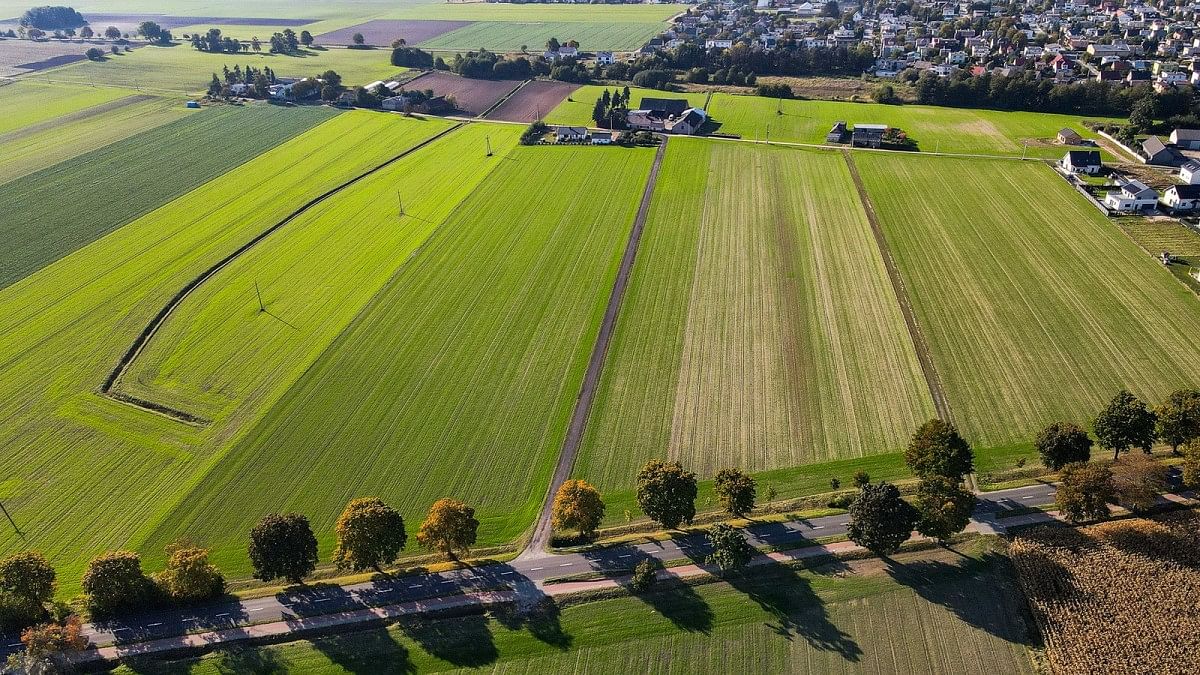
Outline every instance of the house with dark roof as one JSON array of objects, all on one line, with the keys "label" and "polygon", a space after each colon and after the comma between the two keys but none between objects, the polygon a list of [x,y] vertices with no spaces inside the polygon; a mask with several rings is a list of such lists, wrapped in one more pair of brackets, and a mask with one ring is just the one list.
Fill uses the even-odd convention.
[{"label": "house with dark roof", "polygon": [[855,124],[852,130],[851,139],[851,145],[855,147],[878,148],[882,147],[883,137],[889,126],[880,124]]},{"label": "house with dark roof", "polygon": [[1169,138],[1169,142],[1177,148],[1184,149],[1200,149],[1200,129],[1174,129]]},{"label": "house with dark roof", "polygon": [[665,126],[666,131],[673,134],[692,135],[698,132],[708,118],[704,110],[697,108],[689,108],[680,116],[669,119]]},{"label": "house with dark roof", "polygon": [[1174,148],[1169,147],[1163,143],[1161,139],[1156,136],[1151,136],[1142,143],[1141,152],[1147,164],[1162,166],[1181,166],[1185,160]]},{"label": "house with dark roof", "polygon": [[686,110],[690,107],[686,99],[675,99],[663,98],[643,97],[639,105],[639,110],[655,111],[663,113],[667,116],[682,116]]},{"label": "house with dark roof", "polygon": [[1161,201],[1173,212],[1188,212],[1200,209],[1200,185],[1173,185],[1166,190]]},{"label": "house with dark roof", "polygon": [[1157,208],[1159,194],[1147,185],[1138,180],[1130,180],[1123,184],[1120,191],[1111,191],[1106,193],[1103,203],[1109,210],[1121,213],[1132,213],[1148,211],[1152,211]]},{"label": "house with dark roof", "polygon": [[1185,183],[1189,185],[1195,185],[1200,184],[1200,161],[1189,159],[1180,167],[1179,174],[1179,178]]},{"label": "house with dark roof", "polygon": [[1091,175],[1098,174],[1102,168],[1102,164],[1099,151],[1068,151],[1059,162],[1060,167],[1066,171],[1073,173],[1081,173]]},{"label": "house with dark roof", "polygon": [[840,144],[846,142],[846,138],[848,134],[847,127],[847,123],[844,121],[836,121],[831,129],[827,134],[826,139],[826,143],[835,143]]},{"label": "house with dark roof", "polygon": [[1058,133],[1056,137],[1057,142],[1064,145],[1080,145],[1083,141],[1081,135],[1073,129],[1069,128],[1063,128]]},{"label": "house with dark roof", "polygon": [[560,126],[556,128],[556,142],[562,143],[579,142],[583,142],[588,139],[589,131],[586,127]]}]

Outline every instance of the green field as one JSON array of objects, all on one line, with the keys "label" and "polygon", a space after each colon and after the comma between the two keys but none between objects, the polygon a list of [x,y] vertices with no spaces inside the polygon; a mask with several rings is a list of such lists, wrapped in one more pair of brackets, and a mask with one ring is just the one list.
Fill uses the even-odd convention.
[{"label": "green field", "polygon": [[505,615],[457,618],[421,623],[412,622],[260,648],[235,648],[176,662],[136,662],[121,673],[192,673],[263,672],[356,673],[462,671],[504,673],[849,673],[1030,674],[1034,672],[1028,648],[1031,621],[1005,560],[992,554],[961,560],[947,553],[916,559],[902,554],[888,571],[849,564],[849,574],[829,568],[801,571],[779,568],[755,570],[753,578],[644,595],[578,604],[536,615],[524,624]]},{"label": "green field", "polygon": [[[1064,153],[1064,147],[1050,144],[1058,130],[1064,127],[1073,127],[1086,138],[1095,136],[1082,126],[1082,118],[1055,114],[949,108],[911,105],[893,105],[811,100],[778,100],[753,96],[718,93],[713,96],[708,112],[720,125],[716,132],[761,140],[769,137],[771,141],[822,144],[833,122],[888,124],[905,130],[919,145],[920,151],[1018,156],[1025,152],[1024,143],[1029,142],[1028,156],[1058,158]],[[591,116],[594,103],[605,87],[591,85],[581,88],[546,117],[550,124],[593,125]],[[634,106],[644,97],[688,98],[692,105],[702,106],[707,98],[703,93],[675,93],[633,88],[631,92]],[[780,105],[784,114],[776,114]]]},{"label": "green field", "polygon": [[266,51],[237,54],[214,54],[197,50],[185,43],[167,47],[149,46],[108,58],[104,62],[84,61],[37,73],[32,77],[63,82],[92,83],[126,87],[133,89],[179,93],[200,93],[205,90],[214,72],[220,74],[224,66],[270,67],[279,77],[302,77],[316,75],[329,69],[337,70],[348,87],[390,77],[405,69],[389,65],[390,50],[360,50],[333,48],[318,50],[304,50],[298,55],[271,54]]},{"label": "green field", "polygon": [[420,47],[433,50],[470,50],[482,47],[497,51],[517,51],[526,45],[532,53],[541,53],[549,38],[556,38],[563,42],[573,39],[578,41],[581,49],[590,51],[601,50],[634,51],[663,30],[665,25],[660,22],[616,22],[544,21],[528,22],[506,21],[481,21],[422,42]]},{"label": "green field", "polygon": [[630,488],[637,469],[650,457],[677,459],[706,478],[727,465],[760,471],[900,450],[915,426],[935,413],[876,244],[841,153],[674,138],[669,149],[635,267],[575,473],[605,490]]},{"label": "green field", "polygon": [[[28,127],[0,137],[0,184],[79,156],[90,151],[124,140],[192,113],[177,99],[154,97],[76,120],[70,115],[47,121],[32,128]],[[0,87],[0,99],[4,91]]]},{"label": "green field", "polygon": [[670,4],[611,4],[532,3],[528,4],[484,3],[411,2],[375,18],[386,19],[433,19],[490,22],[554,22],[597,23],[613,22],[636,23],[658,22],[664,24],[671,17],[685,10],[685,6]]},{"label": "green field", "polygon": [[0,134],[9,134],[17,130],[129,96],[133,92],[109,87],[85,87],[67,86],[22,80],[0,87]]},{"label": "green field", "polygon": [[[187,117],[23,177],[0,186],[0,212],[7,214],[0,226],[0,239],[8,243],[0,252],[0,288],[13,283],[140,216],[222,174],[337,113],[325,108],[286,109],[256,104],[245,108],[227,107],[194,111]],[[237,127],[238,133],[230,134],[231,127]]]},{"label": "green field", "polygon": [[[481,546],[511,541],[530,525],[541,502],[562,438],[651,161],[651,150],[575,148],[518,148],[461,204],[421,250],[266,415],[161,521],[150,549],[183,533],[215,548],[214,557],[235,575],[246,572],[245,535],[261,514],[291,508],[310,516],[325,555],[332,549],[332,525],[345,503],[356,496],[376,495],[392,503],[415,524],[435,499],[452,495],[478,508]],[[553,190],[531,200],[531,186],[538,185],[547,166],[572,167],[556,177]],[[394,200],[388,198],[379,210],[393,219]]]},{"label": "green field", "polygon": [[0,497],[22,532],[0,531],[0,555],[29,548],[46,552],[59,571],[60,594],[76,593],[80,573],[89,556],[109,548],[136,545],[144,539],[138,532],[155,527],[181,495],[206,472],[227,445],[229,430],[219,426],[198,429],[98,396],[99,385],[150,319],[184,283],[313,197],[396,155],[394,139],[408,136],[407,125],[424,123],[376,113],[350,112],[338,116],[119,229],[0,292],[0,420],[0,447],[4,447],[7,472],[0,484]]},{"label": "green field", "polygon": [[1085,423],[1122,386],[1155,404],[1175,387],[1200,384],[1200,350],[1194,338],[1200,328],[1197,298],[1043,164],[858,153],[854,155],[900,268],[955,417],[970,441],[983,448],[1030,441],[1040,426],[1060,418]]}]

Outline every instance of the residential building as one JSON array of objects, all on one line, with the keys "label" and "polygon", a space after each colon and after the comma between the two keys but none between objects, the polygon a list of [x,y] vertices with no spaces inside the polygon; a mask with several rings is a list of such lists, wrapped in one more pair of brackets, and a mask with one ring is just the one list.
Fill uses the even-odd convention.
[{"label": "residential building", "polygon": [[1103,169],[1099,151],[1085,151],[1073,150],[1066,153],[1059,163],[1060,167],[1069,172],[1096,175]]},{"label": "residential building", "polygon": [[1173,185],[1164,192],[1162,202],[1173,212],[1188,212],[1197,210],[1200,206],[1200,185],[1190,184],[1188,185]]},{"label": "residential building", "polygon": [[1112,211],[1123,213],[1133,213],[1151,211],[1157,208],[1159,194],[1140,181],[1132,180],[1122,184],[1120,191],[1111,191],[1106,193],[1103,204]]}]

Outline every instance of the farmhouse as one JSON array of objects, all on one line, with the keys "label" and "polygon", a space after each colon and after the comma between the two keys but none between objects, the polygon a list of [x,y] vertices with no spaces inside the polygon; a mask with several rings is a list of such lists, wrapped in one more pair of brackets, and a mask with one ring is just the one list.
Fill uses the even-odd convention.
[{"label": "farmhouse", "polygon": [[1142,154],[1145,158],[1147,164],[1165,166],[1180,166],[1184,161],[1181,155],[1173,148],[1166,146],[1158,136],[1151,136],[1142,143]]},{"label": "farmhouse", "polygon": [[1059,131],[1056,137],[1057,142],[1064,145],[1082,145],[1083,139],[1078,132],[1070,128],[1064,128]]},{"label": "farmhouse", "polygon": [[559,126],[556,130],[556,141],[560,143],[575,142],[583,142],[587,140],[589,131],[586,127],[579,127]]},{"label": "farmhouse", "polygon": [[627,125],[633,130],[644,131],[661,132],[665,130],[666,117],[660,111],[646,110],[630,110],[626,116]]},{"label": "farmhouse", "polygon": [[882,144],[884,134],[890,128],[886,125],[880,124],[855,124],[852,131],[851,141],[851,145],[855,147],[880,148]]},{"label": "farmhouse", "polygon": [[847,123],[844,121],[837,121],[826,135],[826,143],[845,143],[848,134],[847,127]]},{"label": "farmhouse", "polygon": [[615,62],[614,52],[610,51],[598,51],[596,54],[596,62],[602,65],[609,65]]},{"label": "farmhouse", "polygon": [[1120,191],[1111,191],[1106,193],[1103,204],[1111,210],[1122,213],[1131,213],[1154,210],[1157,206],[1158,200],[1157,192],[1140,181],[1130,180],[1123,184]]},{"label": "farmhouse", "polygon": [[664,117],[673,116],[681,116],[689,108],[687,99],[676,99],[662,98],[642,97],[638,110],[660,112]]},{"label": "farmhouse", "polygon": [[707,116],[704,110],[697,108],[690,108],[686,110],[682,116],[668,120],[665,126],[666,131],[673,134],[692,135],[698,132],[707,119]]},{"label": "farmhouse", "polygon": [[1193,211],[1200,208],[1200,185],[1173,185],[1166,190],[1161,201],[1173,212]]},{"label": "farmhouse", "polygon": [[1176,129],[1171,132],[1169,139],[1170,144],[1182,149],[1200,149],[1200,129]]},{"label": "farmhouse", "polygon": [[594,145],[608,145],[612,143],[613,139],[613,135],[611,131],[596,131],[591,134],[591,143]]},{"label": "farmhouse", "polygon": [[1194,160],[1188,160],[1180,167],[1179,174],[1179,178],[1185,183],[1189,185],[1195,185],[1200,184],[1200,161]]},{"label": "farmhouse", "polygon": [[1098,174],[1102,168],[1100,153],[1097,151],[1068,151],[1060,161],[1059,164],[1062,169],[1072,173],[1081,173],[1091,175]]}]

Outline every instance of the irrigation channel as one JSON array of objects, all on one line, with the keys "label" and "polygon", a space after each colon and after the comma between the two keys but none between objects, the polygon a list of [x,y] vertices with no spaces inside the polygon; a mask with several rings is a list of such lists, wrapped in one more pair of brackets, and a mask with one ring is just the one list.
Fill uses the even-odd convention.
[{"label": "irrigation channel", "polygon": [[138,336],[116,365],[100,388],[101,394],[111,399],[191,425],[205,425],[208,421],[192,414],[155,402],[135,397],[115,390],[130,366],[174,311],[194,291],[227,266],[278,230],[329,198],[460,128],[465,123],[458,123],[428,138],[388,160],[353,177],[310,200],[254,237],[249,241],[208,268],[183,286],[151,320]]}]

